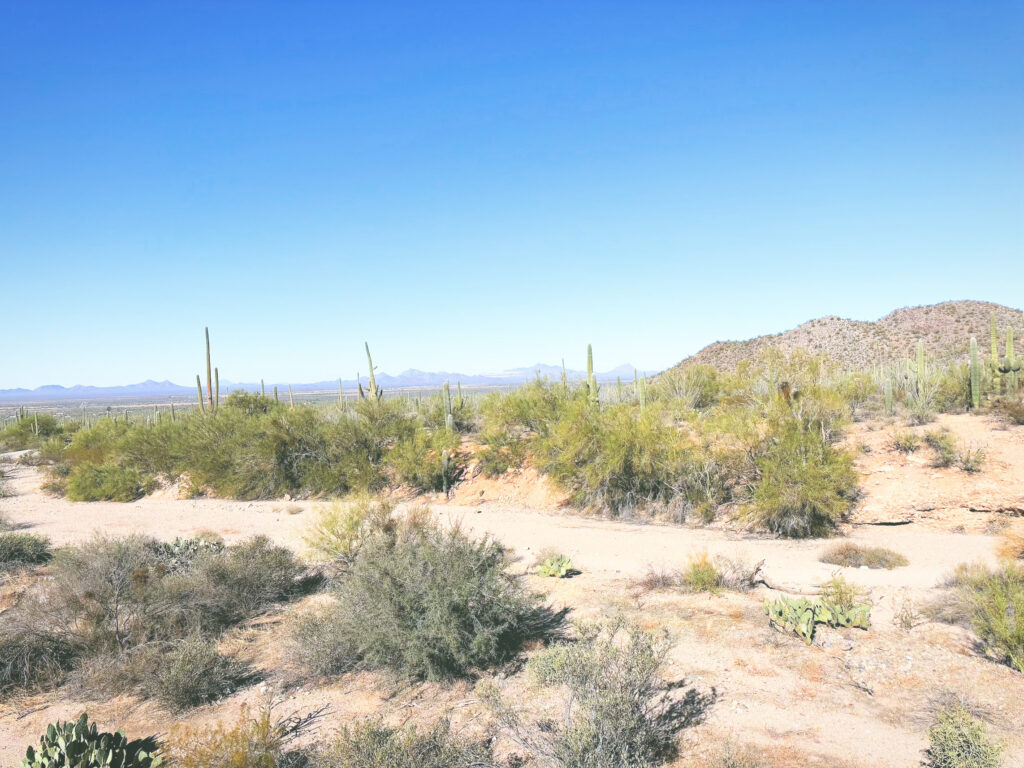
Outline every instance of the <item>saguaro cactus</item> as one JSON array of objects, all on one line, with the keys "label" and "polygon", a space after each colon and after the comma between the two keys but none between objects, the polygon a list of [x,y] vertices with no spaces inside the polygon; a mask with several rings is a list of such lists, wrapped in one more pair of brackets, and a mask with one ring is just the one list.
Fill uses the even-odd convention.
[{"label": "saguaro cactus", "polygon": [[219,397],[220,393],[219,382],[219,369],[214,367],[214,380],[215,388],[214,411],[219,407]]},{"label": "saguaro cactus", "polygon": [[369,368],[369,381],[370,397],[376,401],[379,401],[382,397],[382,390],[377,387],[375,376],[375,367],[374,367],[370,351],[368,346],[368,342],[364,342]]},{"label": "saguaro cactus", "polygon": [[588,344],[587,349],[587,380],[589,399],[592,404],[596,405],[598,402],[598,387],[594,370],[592,345]]},{"label": "saguaro cactus", "polygon": [[454,420],[449,382],[445,381],[443,385],[443,403],[445,411],[445,427],[450,431],[454,431]]},{"label": "saguaro cactus", "polygon": [[975,337],[970,337],[970,357],[969,370],[970,392],[972,408],[976,409],[980,407],[981,403],[981,367],[979,357],[978,345]]},{"label": "saguaro cactus", "polygon": [[1018,386],[1018,375],[1021,369],[1021,361],[1015,357],[1014,335],[1012,327],[1008,327],[1006,334],[1006,354],[999,366],[999,372],[1007,376],[1008,391],[1016,393]]},{"label": "saguaro cactus", "polygon": [[295,405],[294,400],[292,387],[289,383],[288,387],[289,399],[291,408],[294,409]]},{"label": "saguaro cactus", "polygon": [[211,410],[215,408],[213,393],[213,388],[211,362],[210,339],[208,326],[205,329],[206,353],[206,368],[207,390],[207,398],[209,406]]},{"label": "saguaro cactus", "polygon": [[205,411],[205,407],[202,389],[201,379],[199,374],[196,374],[196,380],[198,397],[199,407],[201,411]]}]

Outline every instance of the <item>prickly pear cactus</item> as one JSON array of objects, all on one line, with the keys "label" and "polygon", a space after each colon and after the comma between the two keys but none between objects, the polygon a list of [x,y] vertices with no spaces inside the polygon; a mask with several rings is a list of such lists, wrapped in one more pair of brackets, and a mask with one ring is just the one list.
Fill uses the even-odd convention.
[{"label": "prickly pear cactus", "polygon": [[555,555],[544,561],[538,568],[537,573],[541,576],[556,578],[566,578],[571,575],[574,571],[571,559],[564,555]]},{"label": "prickly pear cactus", "polygon": [[845,627],[865,629],[870,628],[870,605],[858,604],[846,609],[803,598],[790,598],[783,596],[774,601],[765,600],[764,609],[771,626],[782,631],[791,631],[804,639],[809,644],[813,641],[816,625],[825,624],[834,627]]},{"label": "prickly pear cactus", "polygon": [[97,726],[88,722],[87,715],[83,713],[77,721],[58,722],[47,727],[47,731],[40,739],[40,744],[37,748],[29,747],[20,768],[161,768],[165,763],[156,753],[160,745],[152,738],[128,741],[123,733],[98,732]]}]

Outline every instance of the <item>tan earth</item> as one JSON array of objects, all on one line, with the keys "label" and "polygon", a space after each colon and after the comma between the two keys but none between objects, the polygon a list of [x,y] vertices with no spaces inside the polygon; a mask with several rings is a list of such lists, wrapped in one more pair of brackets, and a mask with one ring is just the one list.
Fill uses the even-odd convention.
[{"label": "tan earth", "polygon": [[[987,462],[979,475],[931,467],[927,447],[905,457],[891,449],[892,424],[856,423],[845,438],[857,451],[864,495],[846,532],[853,542],[888,547],[908,557],[910,565],[890,571],[840,568],[817,561],[828,541],[783,541],[750,536],[736,530],[623,522],[576,515],[557,507],[561,495],[535,474],[519,473],[491,482],[478,477],[461,485],[450,503],[428,500],[438,517],[500,540],[516,553],[515,569],[527,573],[537,552],[550,546],[568,554],[582,574],[562,581],[526,574],[528,583],[577,620],[622,613],[649,627],[665,627],[676,639],[667,675],[691,692],[693,724],[682,731],[679,766],[698,765],[701,757],[726,738],[763,749],[769,765],[892,768],[918,766],[933,705],[942,695],[962,695],[981,711],[1007,747],[1007,767],[1024,766],[1024,675],[980,656],[967,630],[917,619],[909,631],[893,620],[944,594],[939,583],[960,562],[994,563],[1001,533],[1021,525],[1024,508],[1024,427],[1007,427],[985,417],[949,416],[918,431],[945,426],[964,444],[986,449]],[[41,494],[38,469],[7,464],[16,496],[0,501],[0,511],[60,544],[77,542],[99,531],[115,536],[137,531],[167,539],[212,529],[232,541],[260,532],[302,552],[302,536],[318,503],[309,501],[241,502],[211,499],[177,500],[168,492],[133,503],[72,503]],[[268,682],[187,714],[188,722],[211,722],[234,715],[241,704],[267,696],[260,688],[284,689],[281,714],[309,712],[327,704],[317,740],[358,717],[378,715],[393,723],[425,722],[445,713],[460,727],[481,728],[489,716],[470,685],[398,684],[377,673],[353,674],[319,685],[288,686],[281,634],[288,607],[232,632],[223,645],[265,671]],[[124,698],[98,701],[74,700],[63,691],[0,703],[0,766],[14,765],[49,722],[86,712],[103,727],[122,727],[131,735],[167,732],[174,719],[153,702]],[[864,589],[873,605],[870,631],[821,629],[813,646],[768,628],[762,600],[779,592],[810,593],[837,571]],[[763,560],[766,585],[747,593],[724,592],[714,596],[659,591],[641,594],[632,583],[651,569],[679,568],[700,552],[752,565]],[[550,705],[518,672],[498,680],[512,698],[538,710]]]}]

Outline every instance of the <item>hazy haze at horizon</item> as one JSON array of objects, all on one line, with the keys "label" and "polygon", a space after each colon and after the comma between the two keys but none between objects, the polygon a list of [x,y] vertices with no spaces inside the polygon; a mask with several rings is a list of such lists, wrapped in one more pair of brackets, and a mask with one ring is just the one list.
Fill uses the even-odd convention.
[{"label": "hazy haze at horizon", "polygon": [[665,368],[713,341],[778,332],[824,314],[874,321],[897,307],[966,298],[1024,306],[1024,7],[1023,3],[540,3],[341,6],[327,3],[39,3],[6,3],[0,11],[0,267],[5,325],[0,388],[193,380],[203,362],[203,325],[210,327],[222,379],[310,382],[367,372],[362,343],[369,340],[379,370],[490,372],[542,362],[582,368],[588,341],[601,371],[628,362],[648,371]]}]

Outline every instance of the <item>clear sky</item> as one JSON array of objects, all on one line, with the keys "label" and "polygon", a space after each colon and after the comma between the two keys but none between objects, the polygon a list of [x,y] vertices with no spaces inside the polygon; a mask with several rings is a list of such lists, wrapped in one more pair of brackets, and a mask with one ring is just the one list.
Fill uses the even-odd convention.
[{"label": "clear sky", "polygon": [[368,339],[380,368],[485,372],[543,362],[583,366],[586,343],[593,342],[599,370],[628,361],[649,371],[667,366],[714,340],[772,333],[825,313],[872,320],[897,307],[964,297],[1024,306],[1024,2],[643,2],[200,2],[9,2],[0,3],[0,304],[3,316],[0,388],[57,383],[117,384],[164,377],[186,384],[201,369],[203,325],[210,325],[222,378],[234,380],[314,381],[366,370],[361,343]]}]

